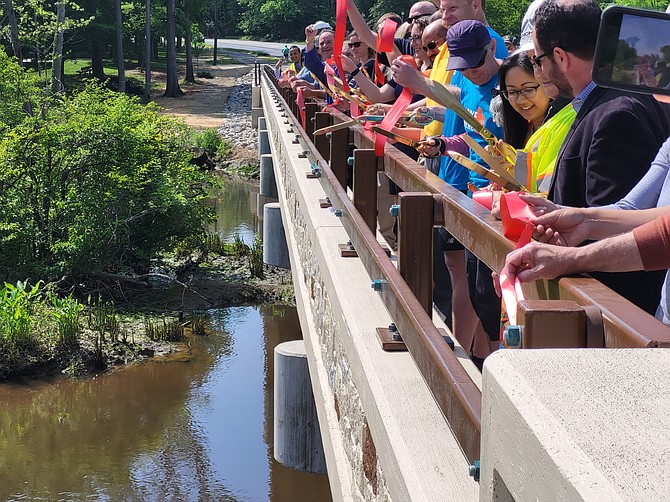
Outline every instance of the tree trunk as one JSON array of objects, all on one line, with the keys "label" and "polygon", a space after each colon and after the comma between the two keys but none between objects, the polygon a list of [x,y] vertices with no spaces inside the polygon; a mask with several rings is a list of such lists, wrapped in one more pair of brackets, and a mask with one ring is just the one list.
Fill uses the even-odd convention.
[{"label": "tree trunk", "polygon": [[14,9],[12,0],[5,0],[6,11],[10,27],[10,31],[11,43],[13,51],[15,56],[18,60],[19,65],[23,66],[23,60],[21,50],[18,27],[16,16]]},{"label": "tree trunk", "polygon": [[89,31],[89,37],[91,45],[91,64],[93,76],[101,80],[104,80],[104,68],[102,55],[101,38],[99,31],[95,28],[91,28]]},{"label": "tree trunk", "polygon": [[165,97],[180,97],[184,94],[179,85],[177,72],[176,49],[175,43],[176,41],[176,0],[167,0],[167,79],[166,90],[164,94]]},{"label": "tree trunk", "polygon": [[193,63],[192,48],[191,31],[190,8],[188,1],[184,3],[185,31],[185,40],[186,62],[186,74],[185,79],[187,82],[194,83],[195,81]]},{"label": "tree trunk", "polygon": [[54,57],[52,63],[52,91],[54,94],[62,92],[64,90],[63,79],[63,66],[62,62],[63,54],[63,28],[65,20],[65,4],[59,2],[57,5],[57,24],[54,45]]},{"label": "tree trunk", "polygon": [[213,59],[213,66],[215,66],[219,63],[217,62],[218,50],[218,0],[214,0],[214,35],[213,33],[214,38]]},{"label": "tree trunk", "polygon": [[125,67],[123,44],[123,17],[121,5],[121,0],[116,0],[116,48],[118,80],[118,88],[119,92],[126,93]]},{"label": "tree trunk", "polygon": [[150,100],[151,94],[151,68],[152,50],[151,27],[151,4],[150,0],[145,0],[146,21],[145,22],[145,41],[146,45],[145,64],[145,81],[144,98],[147,103]]}]

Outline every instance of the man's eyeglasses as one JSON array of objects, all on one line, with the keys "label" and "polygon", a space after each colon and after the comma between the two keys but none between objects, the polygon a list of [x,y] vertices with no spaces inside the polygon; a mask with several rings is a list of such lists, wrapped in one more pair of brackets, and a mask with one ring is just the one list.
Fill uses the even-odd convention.
[{"label": "man's eyeglasses", "polygon": [[357,42],[349,43],[350,47],[355,48],[359,48],[362,44],[362,42],[360,41]]},{"label": "man's eyeglasses", "polygon": [[426,14],[421,14],[410,17],[408,17],[407,20],[408,23],[411,24],[420,18],[426,16]]},{"label": "man's eyeglasses", "polygon": [[539,55],[532,56],[530,59],[531,63],[535,66],[539,68],[543,67],[542,66],[542,62],[541,60],[546,57],[553,55],[554,47],[550,50],[546,51],[543,53]]},{"label": "man's eyeglasses", "polygon": [[447,38],[442,38],[437,41],[433,41],[429,42],[424,46],[421,48],[426,52],[428,52],[436,49],[442,45],[446,39]]},{"label": "man's eyeglasses", "polygon": [[499,92],[509,101],[517,101],[520,95],[527,99],[534,98],[540,85],[526,87],[519,90],[504,90]]}]

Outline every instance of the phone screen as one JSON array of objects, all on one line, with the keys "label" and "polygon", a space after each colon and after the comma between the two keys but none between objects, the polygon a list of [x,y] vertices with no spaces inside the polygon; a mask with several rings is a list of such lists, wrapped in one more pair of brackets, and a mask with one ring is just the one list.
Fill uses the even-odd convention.
[{"label": "phone screen", "polygon": [[660,12],[618,7],[612,7],[604,11],[594,61],[593,77],[596,83],[605,87],[612,87],[642,92],[665,94],[670,95],[670,15]]}]

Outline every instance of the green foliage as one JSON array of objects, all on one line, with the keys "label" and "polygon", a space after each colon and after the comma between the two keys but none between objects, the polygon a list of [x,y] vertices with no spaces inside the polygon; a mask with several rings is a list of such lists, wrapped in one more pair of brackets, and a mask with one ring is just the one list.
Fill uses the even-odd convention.
[{"label": "green foliage", "polygon": [[254,243],[251,249],[248,257],[251,276],[256,278],[263,279],[265,275],[265,271],[263,259],[263,254],[262,241],[261,236],[257,234],[255,238]]},{"label": "green foliage", "polygon": [[232,147],[231,141],[223,137],[214,129],[205,129],[205,130],[194,133],[193,143],[196,147],[204,149],[209,155],[217,156],[221,158],[226,158]]},{"label": "green foliage", "polygon": [[[187,127],[169,118],[159,115],[156,107],[140,105],[135,99],[109,91],[95,85],[89,85],[86,90],[61,100],[42,101],[40,114],[26,115],[0,138],[0,276],[6,280],[31,276],[49,279],[66,275],[80,275],[99,270],[147,272],[151,258],[167,247],[171,239],[201,233],[209,213],[201,203],[206,194],[209,179],[188,163],[190,134]],[[16,122],[15,101],[11,108],[0,102],[0,117],[8,116]],[[0,60],[0,64],[12,66],[10,62]]]},{"label": "green foliage", "polygon": [[486,11],[487,19],[493,29],[502,36],[507,35],[511,35],[519,38],[522,18],[531,2],[531,0],[486,0]]},{"label": "green foliage", "polygon": [[148,338],[153,341],[164,341],[175,342],[183,339],[183,324],[177,319],[169,321],[165,319],[154,323],[147,319],[145,319],[145,332]]},{"label": "green foliage", "polygon": [[0,292],[0,375],[3,376],[31,363],[45,362],[51,359],[61,350],[67,347],[77,346],[80,333],[80,314],[84,307],[70,296],[60,297],[51,291],[45,292],[41,281],[32,286],[26,281],[19,281],[15,284],[5,283]]}]

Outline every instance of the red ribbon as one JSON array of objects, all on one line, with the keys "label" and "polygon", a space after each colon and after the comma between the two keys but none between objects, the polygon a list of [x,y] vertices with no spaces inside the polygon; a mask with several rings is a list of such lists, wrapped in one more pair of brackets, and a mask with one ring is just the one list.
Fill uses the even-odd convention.
[{"label": "red ribbon", "polygon": [[374,80],[375,84],[382,85],[385,83],[385,78],[378,62],[378,54],[382,52],[393,52],[394,36],[398,24],[390,19],[386,19],[378,32],[376,42],[375,62],[374,69],[375,76]]},{"label": "red ribbon", "polygon": [[493,206],[493,191],[489,190],[478,190],[473,192],[472,196],[473,200],[483,206],[490,211]]},{"label": "red ribbon", "polygon": [[534,215],[528,204],[519,198],[519,192],[509,192],[502,194],[500,201],[500,210],[503,230],[503,234],[509,239],[517,242],[528,225],[529,218]]},{"label": "red ribbon", "polygon": [[[510,325],[517,325],[517,303],[525,298],[519,280],[517,278],[513,285],[506,274],[501,273],[499,278],[504,305],[507,311]],[[522,232],[516,245],[515,249],[519,249],[527,244],[531,241],[533,230],[532,224],[528,223]]]},{"label": "red ribbon", "polygon": [[[410,88],[405,87],[402,92],[380,124],[380,128],[390,132],[398,120],[412,101],[413,93]],[[383,156],[385,143],[388,139],[387,137],[376,133],[375,142],[375,152],[376,156]],[[408,55],[404,55],[400,57],[400,59],[410,64],[415,68],[418,69],[415,61],[413,57]]]}]

